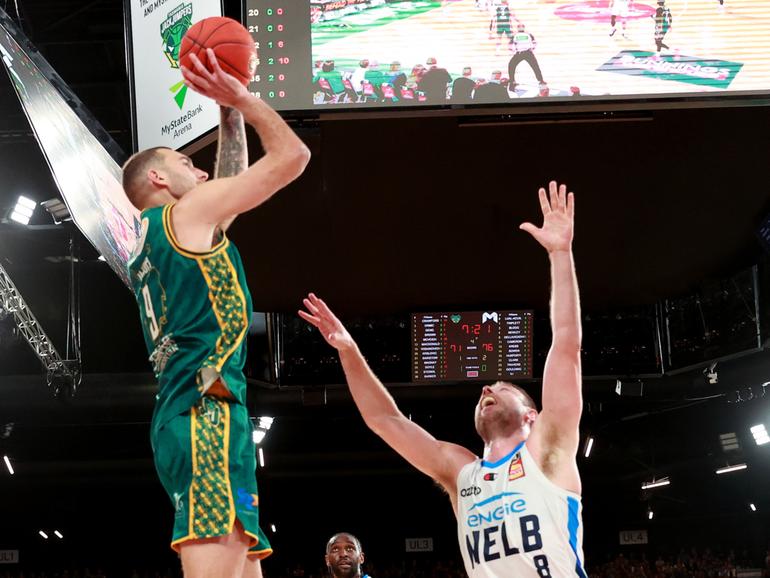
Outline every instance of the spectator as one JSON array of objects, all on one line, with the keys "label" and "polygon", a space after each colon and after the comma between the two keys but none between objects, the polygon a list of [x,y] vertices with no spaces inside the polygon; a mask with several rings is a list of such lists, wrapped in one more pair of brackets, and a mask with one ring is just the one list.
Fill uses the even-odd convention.
[{"label": "spectator", "polygon": [[362,92],[362,85],[365,78],[365,75],[370,64],[369,59],[364,59],[359,62],[359,67],[353,73],[351,77],[351,82],[354,90],[359,94]]},{"label": "spectator", "polygon": [[420,64],[416,64],[413,68],[407,80],[406,86],[409,88],[416,88],[423,77],[427,70],[424,65]]},{"label": "spectator", "polygon": [[324,80],[328,83],[329,89],[329,95],[330,99],[340,94],[344,93],[345,90],[341,73],[335,69],[335,64],[333,60],[323,61],[320,70],[313,79],[314,86],[319,86],[323,92],[327,92],[325,89],[321,88],[318,84],[320,80]]},{"label": "spectator", "polygon": [[473,96],[473,92],[476,84],[472,77],[472,71],[471,67],[464,67],[463,70],[462,76],[455,79],[452,85],[452,91],[451,100],[454,102],[470,102]]},{"label": "spectator", "polygon": [[418,89],[425,93],[427,103],[438,104],[446,102],[447,98],[447,90],[448,84],[452,81],[451,77],[446,69],[439,67],[435,58],[431,57],[426,62],[428,69],[418,84]]},{"label": "spectator", "polygon": [[509,100],[509,95],[506,87],[501,84],[502,76],[502,72],[498,70],[494,70],[489,81],[476,87],[473,98],[474,102],[493,103],[502,103]]},{"label": "spectator", "polygon": [[393,87],[396,94],[400,94],[400,91],[407,82],[407,76],[401,69],[401,62],[395,61],[390,64],[390,69],[388,73],[388,81]]},{"label": "spectator", "polygon": [[371,100],[381,100],[383,97],[381,86],[383,83],[388,81],[386,75],[380,70],[378,62],[372,60],[365,72],[363,81],[371,86],[372,94],[365,94]]}]

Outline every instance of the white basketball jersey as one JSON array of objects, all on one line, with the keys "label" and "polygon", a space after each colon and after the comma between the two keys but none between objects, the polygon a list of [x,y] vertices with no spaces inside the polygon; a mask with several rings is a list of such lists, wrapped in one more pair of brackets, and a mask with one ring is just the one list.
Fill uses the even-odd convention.
[{"label": "white basketball jersey", "polygon": [[558,487],[543,474],[523,443],[505,457],[493,463],[478,459],[462,468],[457,479],[457,495],[458,540],[469,578],[587,577],[583,567],[582,536],[582,508],[580,496]]}]

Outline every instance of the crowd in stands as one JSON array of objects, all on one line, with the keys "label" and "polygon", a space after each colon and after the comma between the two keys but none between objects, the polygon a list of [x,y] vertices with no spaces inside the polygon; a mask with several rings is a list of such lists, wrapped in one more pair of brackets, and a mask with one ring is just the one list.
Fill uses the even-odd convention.
[{"label": "crowd in stands", "polygon": [[[410,69],[403,69],[401,63],[396,61],[383,65],[373,60],[362,59],[354,71],[340,71],[333,60],[316,61],[313,77],[314,103],[319,104],[351,103],[428,104],[497,103],[506,101],[519,95],[520,86],[510,78],[515,66],[509,67],[509,73],[496,69],[487,77],[475,75],[469,66],[463,68],[462,74],[454,77],[438,63],[436,58],[430,57],[423,63],[416,64]],[[549,96],[549,89],[544,81],[536,84],[538,96]],[[579,90],[575,87],[570,91],[573,96],[579,96]]]},{"label": "crowd in stands", "polygon": [[[701,549],[692,548],[688,550],[683,549],[676,555],[660,555],[655,557],[618,555],[605,563],[592,566],[588,571],[590,578],[701,578],[734,577],[746,575],[770,577],[770,549],[763,560],[752,559],[746,552],[738,553],[732,550],[724,553],[717,552],[707,548]],[[752,568],[756,572],[749,572]]]},{"label": "crowd in stands", "polygon": [[[748,553],[731,551],[725,552],[691,548],[681,550],[677,555],[669,555],[619,554],[599,562],[595,561],[586,569],[589,578],[711,578],[751,576],[770,578],[770,549],[763,559],[753,559]],[[396,561],[369,560],[364,566],[364,571],[373,578],[466,578],[460,558],[450,561],[436,561],[427,557]],[[0,578],[108,578],[182,578],[180,568],[161,570],[125,570],[104,572],[100,570],[67,570],[56,572],[29,572],[0,569]],[[271,567],[269,563],[264,567],[264,578],[326,578],[328,574],[322,562],[309,566],[296,564],[281,571]]]}]

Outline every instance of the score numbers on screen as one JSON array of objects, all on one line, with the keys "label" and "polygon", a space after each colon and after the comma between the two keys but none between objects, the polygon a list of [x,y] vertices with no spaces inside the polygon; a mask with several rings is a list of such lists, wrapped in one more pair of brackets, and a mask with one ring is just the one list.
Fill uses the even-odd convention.
[{"label": "score numbers on screen", "polygon": [[532,377],[532,341],[533,311],[486,311],[482,312],[458,312],[420,313],[412,315],[412,381],[419,382],[472,380],[503,380],[527,378]]}]

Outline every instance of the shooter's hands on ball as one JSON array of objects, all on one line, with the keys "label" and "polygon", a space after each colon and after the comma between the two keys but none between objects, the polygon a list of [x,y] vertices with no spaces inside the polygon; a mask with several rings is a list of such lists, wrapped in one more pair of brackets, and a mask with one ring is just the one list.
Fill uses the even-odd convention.
[{"label": "shooter's hands on ball", "polygon": [[563,184],[557,187],[556,181],[550,181],[549,186],[549,192],[547,196],[544,188],[539,188],[539,199],[544,219],[543,226],[539,228],[528,222],[521,224],[520,229],[529,233],[550,253],[561,251],[570,251],[573,237],[574,221],[574,196],[572,192],[567,193],[566,186]]},{"label": "shooter's hands on ball", "polygon": [[207,58],[212,70],[207,69],[195,54],[190,54],[190,59],[194,65],[194,71],[182,66],[181,71],[186,85],[197,92],[216,101],[221,106],[226,106],[238,109],[241,104],[248,101],[251,96],[246,87],[234,77],[222,70],[212,49],[207,48]]},{"label": "shooter's hands on ball", "polygon": [[356,346],[354,341],[349,333],[340,321],[331,311],[322,299],[318,298],[315,294],[310,293],[307,298],[303,299],[303,303],[309,312],[300,309],[298,312],[303,319],[318,329],[321,334],[330,345],[339,351],[343,351],[352,349]]}]

